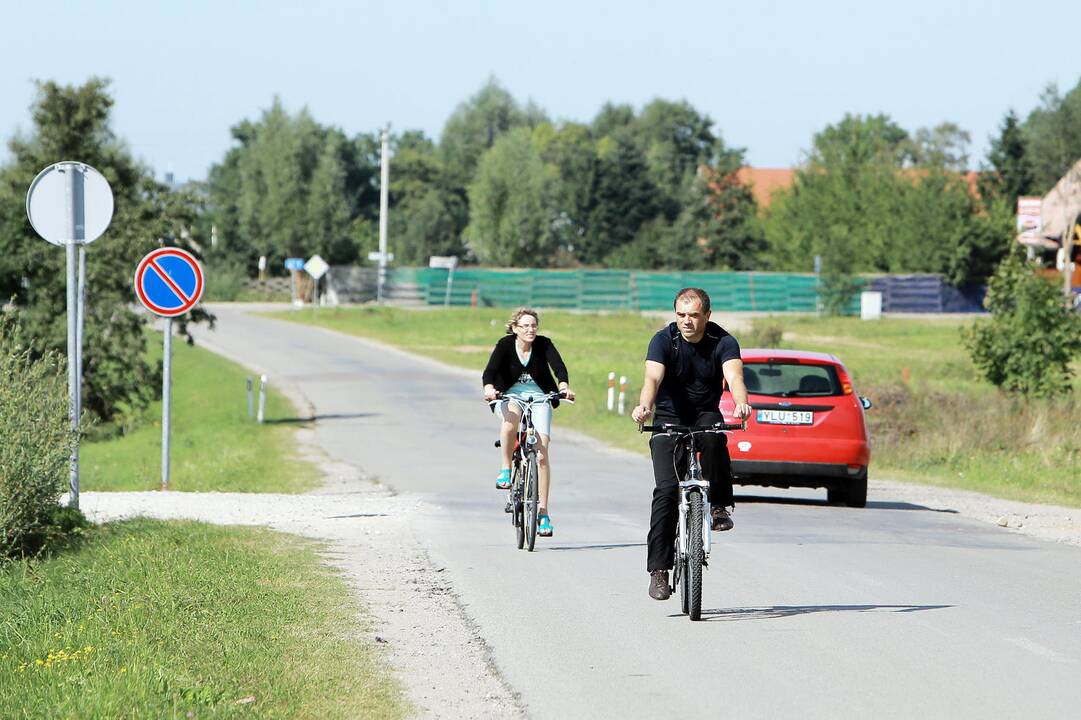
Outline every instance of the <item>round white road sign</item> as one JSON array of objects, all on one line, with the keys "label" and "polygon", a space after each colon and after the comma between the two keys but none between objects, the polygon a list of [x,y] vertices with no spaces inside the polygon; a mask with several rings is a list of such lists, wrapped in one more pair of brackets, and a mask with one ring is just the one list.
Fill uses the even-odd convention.
[{"label": "round white road sign", "polygon": [[31,184],[26,197],[27,215],[35,231],[43,238],[54,245],[87,244],[101,236],[110,224],[114,209],[114,200],[108,181],[94,168],[81,162],[63,161],[49,166],[40,172]]}]

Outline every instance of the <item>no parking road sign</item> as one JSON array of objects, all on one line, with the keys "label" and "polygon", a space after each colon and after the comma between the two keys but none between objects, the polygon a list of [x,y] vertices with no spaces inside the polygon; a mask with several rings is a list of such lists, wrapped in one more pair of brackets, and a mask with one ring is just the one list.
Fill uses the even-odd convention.
[{"label": "no parking road sign", "polygon": [[150,311],[167,319],[187,313],[199,300],[204,290],[204,276],[198,261],[189,252],[176,248],[160,248],[148,254],[139,262],[135,274],[135,288],[140,302]]},{"label": "no parking road sign", "polygon": [[141,303],[150,311],[164,318],[162,421],[162,489],[169,489],[171,394],[171,356],[172,318],[187,313],[199,300],[204,290],[204,277],[202,269],[194,256],[184,250],[166,247],[155,250],[146,255],[137,266],[134,279],[136,293]]}]

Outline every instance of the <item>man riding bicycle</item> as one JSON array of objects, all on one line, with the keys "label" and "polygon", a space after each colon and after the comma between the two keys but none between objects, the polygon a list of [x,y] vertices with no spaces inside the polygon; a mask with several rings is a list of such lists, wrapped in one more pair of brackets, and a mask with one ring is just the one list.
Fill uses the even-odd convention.
[{"label": "man riding bicycle", "polygon": [[[638,406],[632,410],[631,418],[641,425],[653,415],[653,424],[707,425],[724,421],[718,408],[725,381],[735,400],[734,418],[745,419],[750,415],[738,342],[720,326],[710,321],[710,298],[704,289],[684,288],[677,293],[673,304],[676,320],[654,335],[647,350],[644,379]],[[653,494],[650,528],[647,538],[647,569],[651,574],[649,596],[657,600],[666,600],[671,594],[667,571],[673,567],[673,546],[678,520],[678,479],[674,462],[675,438],[655,431],[650,440],[656,487]],[[698,440],[703,475],[710,482],[711,528],[723,532],[734,526],[727,508],[734,506],[729,452],[723,435],[703,434]]]}]

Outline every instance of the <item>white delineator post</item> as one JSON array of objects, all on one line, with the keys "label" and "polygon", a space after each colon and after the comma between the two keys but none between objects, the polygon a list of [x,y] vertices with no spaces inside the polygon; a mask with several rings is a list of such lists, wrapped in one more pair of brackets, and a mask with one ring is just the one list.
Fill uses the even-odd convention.
[{"label": "white delineator post", "polygon": [[265,413],[266,393],[268,378],[264,373],[260,378],[259,396],[258,403],[258,411],[257,420],[260,424],[264,422]]},{"label": "white delineator post", "polygon": [[615,373],[611,371],[608,375],[607,404],[607,409],[610,413],[614,410],[615,392],[614,388],[615,384]]},{"label": "white delineator post", "polygon": [[618,414],[622,416],[625,412],[625,400],[627,379],[626,376],[620,376],[620,385],[618,399]]}]

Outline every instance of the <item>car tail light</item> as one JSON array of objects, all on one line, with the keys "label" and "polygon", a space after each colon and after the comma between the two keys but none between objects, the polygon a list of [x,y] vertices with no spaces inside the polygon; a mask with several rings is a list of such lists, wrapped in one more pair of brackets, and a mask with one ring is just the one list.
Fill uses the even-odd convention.
[{"label": "car tail light", "polygon": [[843,395],[849,395],[853,394],[852,386],[848,375],[846,369],[838,365],[837,369],[842,389]]}]

